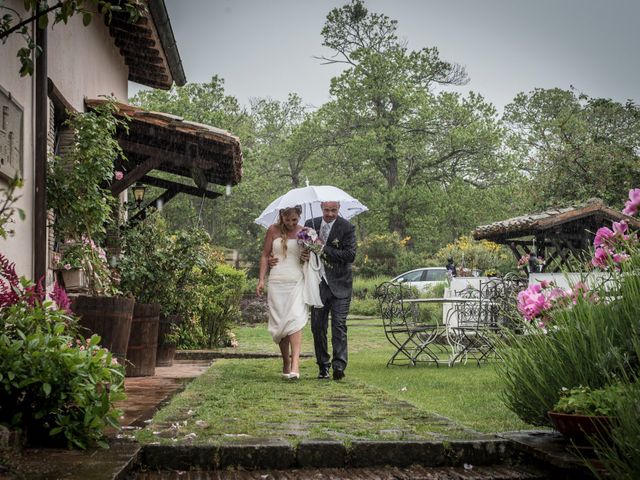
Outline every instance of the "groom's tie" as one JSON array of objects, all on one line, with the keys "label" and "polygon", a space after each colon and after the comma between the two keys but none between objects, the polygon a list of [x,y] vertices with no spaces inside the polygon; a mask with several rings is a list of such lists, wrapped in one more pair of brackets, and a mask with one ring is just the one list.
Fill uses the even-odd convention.
[{"label": "groom's tie", "polygon": [[331,228],[330,224],[326,223],[323,223],[325,224],[321,227],[320,236],[321,241],[322,239],[323,244],[326,244],[329,234],[330,228]]}]

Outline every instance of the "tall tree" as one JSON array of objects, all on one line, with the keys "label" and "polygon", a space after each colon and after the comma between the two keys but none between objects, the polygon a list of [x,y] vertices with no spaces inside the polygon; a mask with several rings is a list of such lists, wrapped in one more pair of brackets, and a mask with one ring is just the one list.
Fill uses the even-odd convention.
[{"label": "tall tree", "polygon": [[522,169],[535,187],[537,205],[564,204],[599,197],[612,206],[617,205],[625,198],[629,189],[635,187],[640,179],[640,108],[631,101],[623,104],[607,99],[590,97],[572,90],[554,89],[536,89],[526,94],[521,92],[505,109],[504,120],[509,127],[508,145],[521,160]]},{"label": "tall tree", "polygon": [[317,148],[318,142],[314,137],[316,130],[308,120],[311,115],[299,96],[292,94],[284,101],[269,99],[252,99],[250,108],[246,109],[240,106],[236,98],[225,93],[223,80],[215,75],[211,82],[203,84],[189,84],[165,92],[156,90],[142,92],[132,99],[134,103],[149,109],[175,114],[190,120],[226,129],[240,137],[244,156],[243,175],[241,183],[234,187],[230,196],[209,201],[184,197],[178,197],[165,207],[164,213],[173,227],[182,226],[186,223],[200,222],[207,228],[216,244],[240,250],[245,258],[258,258],[264,230],[253,222],[270,201],[292,188],[299,186],[303,180],[302,172],[307,160]]},{"label": "tall tree", "polygon": [[330,12],[322,32],[324,39],[323,45],[335,51],[332,57],[320,57],[327,62],[346,64],[346,70],[331,82],[332,101],[320,108],[326,124],[334,131],[335,149],[350,153],[340,157],[342,165],[334,165],[335,169],[368,171],[372,175],[362,199],[384,209],[384,225],[404,237],[414,218],[425,206],[419,197],[422,189],[461,179],[480,188],[487,188],[502,168],[498,151],[503,131],[497,121],[495,109],[479,95],[473,93],[465,98],[458,94],[441,90],[445,87],[465,84],[469,80],[462,66],[441,59],[436,47],[412,51],[398,41],[396,34],[397,23],[384,15],[369,12],[361,0],[354,0],[349,4]]}]

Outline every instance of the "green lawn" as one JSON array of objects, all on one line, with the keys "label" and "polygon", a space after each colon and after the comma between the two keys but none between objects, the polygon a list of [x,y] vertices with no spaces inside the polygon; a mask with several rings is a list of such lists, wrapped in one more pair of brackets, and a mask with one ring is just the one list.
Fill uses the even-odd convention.
[{"label": "green lawn", "polygon": [[[141,442],[180,442],[186,440],[197,443],[227,442],[250,437],[285,438],[294,443],[305,438],[336,438],[348,442],[354,439],[439,439],[476,438],[482,433],[530,428],[503,406],[499,398],[500,385],[491,363],[478,368],[475,363],[458,364],[452,367],[422,364],[416,367],[384,366],[393,351],[380,326],[361,326],[378,322],[370,320],[353,320],[349,329],[349,362],[346,379],[340,382],[316,380],[317,369],[314,358],[304,358],[301,363],[301,380],[292,382],[280,378],[281,362],[276,359],[228,359],[216,361],[208,371],[193,382],[155,417],[153,422],[137,436]],[[250,327],[239,327],[235,330],[241,352],[279,352],[266,330],[265,325]],[[303,338],[303,352],[313,353],[312,333],[307,325]]]}]

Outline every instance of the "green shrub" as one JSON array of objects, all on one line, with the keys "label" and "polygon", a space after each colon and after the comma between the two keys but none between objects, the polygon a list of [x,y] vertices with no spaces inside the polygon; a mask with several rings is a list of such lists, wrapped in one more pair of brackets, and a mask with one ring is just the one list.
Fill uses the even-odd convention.
[{"label": "green shrub", "polygon": [[175,302],[176,292],[174,292],[181,269],[177,264],[170,239],[166,221],[159,215],[152,215],[124,231],[122,237],[122,254],[118,264],[118,270],[120,274],[120,288],[124,294],[134,296],[139,303],[160,303],[162,314],[169,315],[177,313]]},{"label": "green shrub", "polygon": [[444,247],[436,253],[435,258],[441,265],[445,265],[448,258],[452,257],[458,269],[463,268],[470,270],[477,269],[483,271],[487,270],[504,273],[515,270],[516,267],[514,258],[511,252],[504,246],[485,240],[476,241],[468,236],[460,236],[455,242]]},{"label": "green shrub", "polygon": [[563,389],[560,393],[560,398],[553,408],[554,412],[583,415],[587,415],[610,416],[615,414],[617,404],[626,392],[626,386],[622,384],[615,384],[599,389],[593,389],[581,386],[570,389]]},{"label": "green shrub", "polygon": [[353,280],[353,299],[366,299],[373,298],[374,293],[377,286],[382,283],[389,280],[389,277],[385,276],[366,277],[360,276],[356,276]]},{"label": "green shrub", "polygon": [[0,310],[0,423],[23,430],[29,443],[59,444],[65,442],[70,447],[85,448],[95,443],[106,446],[103,440],[105,426],[117,427],[120,412],[114,408],[113,403],[124,398],[123,390],[124,372],[123,367],[114,363],[110,352],[98,346],[99,337],[94,335],[86,341],[77,335],[74,319],[54,308],[51,302],[36,302],[33,306],[26,302],[20,302]]},{"label": "green shrub", "polygon": [[[255,295],[258,281],[258,279],[254,277],[252,278],[247,278],[244,286],[242,292],[243,295]],[[265,286],[265,293],[267,290],[268,286]]]},{"label": "green shrub", "polygon": [[398,261],[400,257],[405,250],[408,239],[401,239],[396,232],[389,234],[370,235],[362,241],[358,243],[358,252],[354,264],[354,271],[360,276],[366,277],[383,276],[389,277],[398,270]]},{"label": "green shrub", "polygon": [[178,347],[183,348],[211,348],[222,345],[228,336],[227,331],[231,325],[238,322],[241,317],[239,303],[245,283],[245,273],[224,263],[224,257],[211,246],[203,245],[200,250],[197,261],[191,272],[182,292],[183,304],[187,306],[187,319],[180,328]]},{"label": "green shrub", "polygon": [[616,382],[620,378],[638,371],[638,357],[632,341],[640,334],[638,320],[640,316],[640,277],[632,273],[640,270],[640,256],[634,255],[624,268],[627,273],[614,277],[607,292],[599,291],[600,298],[612,298],[616,300],[594,304],[580,298],[571,309],[550,311],[552,327],[546,332],[531,326],[527,335],[510,334],[501,349],[504,362],[497,367],[505,385],[503,396],[506,405],[524,421],[536,425],[551,425],[546,413],[558,402],[561,389],[582,386],[597,389]]},{"label": "green shrub", "polygon": [[604,443],[595,439],[595,449],[600,465],[596,466],[591,465],[593,473],[599,478],[603,478],[602,466],[608,474],[605,478],[631,480],[640,478],[640,383],[636,382],[627,385],[627,393],[621,397],[616,406],[613,416],[617,418],[611,436],[611,442]]},{"label": "green shrub", "polygon": [[349,311],[350,315],[377,316],[379,316],[379,312],[378,301],[372,298],[352,298]]}]

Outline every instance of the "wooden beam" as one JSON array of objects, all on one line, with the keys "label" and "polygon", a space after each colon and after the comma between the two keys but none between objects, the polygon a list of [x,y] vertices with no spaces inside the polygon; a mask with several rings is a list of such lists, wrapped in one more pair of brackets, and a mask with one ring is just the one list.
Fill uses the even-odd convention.
[{"label": "wooden beam", "polygon": [[[157,157],[153,157],[140,164],[130,171],[126,173],[122,180],[113,182],[110,187],[112,195],[117,196],[134,183],[139,180],[150,171],[160,166],[163,160]],[[127,148],[120,142],[121,145],[126,154]]]},{"label": "wooden beam", "polygon": [[[191,140],[191,141],[180,142],[185,145],[185,152],[187,142],[190,147],[195,147],[200,152],[214,153],[221,156],[215,160],[219,162],[225,162],[231,164],[233,160],[235,142],[230,138],[226,141],[215,138],[207,137],[203,136],[204,132],[194,130],[189,132],[182,130],[180,126],[187,127],[187,125],[181,125],[182,122],[175,122],[165,125],[152,124],[146,121],[138,120],[134,117],[129,124],[129,138],[133,135],[141,135],[152,138],[167,138],[161,132],[169,129],[172,133]],[[190,158],[194,155],[188,154]]]},{"label": "wooden beam", "polygon": [[178,192],[185,193],[199,198],[203,196],[207,198],[214,199],[223,195],[220,193],[209,190],[204,190],[199,188],[168,180],[158,178],[158,177],[145,176],[140,180],[146,184],[170,190],[174,189]]},{"label": "wooden beam", "polygon": [[146,48],[151,47],[156,47],[156,41],[152,38],[126,38],[122,36],[115,37],[115,43],[117,47],[121,48],[125,48],[131,51],[137,48],[144,47]]},{"label": "wooden beam", "polygon": [[194,166],[207,170],[217,166],[217,162],[210,160],[188,156],[174,151],[170,151],[163,148],[157,147],[151,145],[139,143],[129,140],[123,138],[119,138],[119,143],[125,151],[133,151],[134,153],[143,155],[154,158],[162,158],[163,163],[170,163],[177,166],[189,169]]},{"label": "wooden beam", "polygon": [[143,220],[148,216],[150,211],[152,207],[157,210],[160,204],[164,205],[170,201],[174,197],[180,192],[172,190],[167,190],[155,199],[139,210],[134,216],[129,219],[127,223],[131,225],[139,222]]}]

